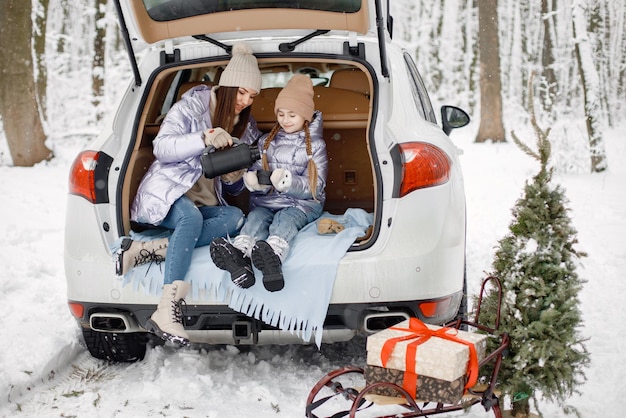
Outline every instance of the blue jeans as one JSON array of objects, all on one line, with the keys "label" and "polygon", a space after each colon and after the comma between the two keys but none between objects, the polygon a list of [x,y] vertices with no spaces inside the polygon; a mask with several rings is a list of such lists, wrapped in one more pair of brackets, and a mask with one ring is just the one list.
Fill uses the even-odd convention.
[{"label": "blue jeans", "polygon": [[165,263],[164,284],[170,284],[177,280],[184,280],[186,274],[191,263],[191,259],[194,248],[209,245],[215,238],[236,235],[244,222],[244,214],[239,208],[232,206],[206,206],[196,207],[190,199],[184,195],[174,202],[167,215],[160,225],[173,231],[169,241]]},{"label": "blue jeans", "polygon": [[271,236],[277,236],[283,239],[288,243],[294,238],[300,229],[313,220],[309,220],[307,215],[300,209],[293,207],[284,208],[277,211],[262,207],[257,207],[249,213],[246,222],[241,230],[241,234],[250,236],[258,240],[264,240]]}]

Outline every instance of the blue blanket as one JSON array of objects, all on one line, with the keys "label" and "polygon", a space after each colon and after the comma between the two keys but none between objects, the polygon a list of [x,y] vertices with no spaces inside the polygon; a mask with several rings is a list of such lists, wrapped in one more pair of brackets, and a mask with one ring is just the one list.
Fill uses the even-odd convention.
[{"label": "blue blanket", "polygon": [[[279,292],[268,292],[262,284],[262,273],[255,269],[256,283],[248,289],[239,288],[232,283],[229,273],[216,267],[212,261],[208,246],[195,249],[192,258],[192,264],[184,280],[191,283],[191,295],[194,300],[201,298],[227,304],[230,308],[283,330],[291,331],[308,343],[315,334],[315,342],[320,348],[322,338],[323,326],[332,292],[339,262],[356,238],[364,235],[367,228],[373,222],[373,215],[359,209],[348,209],[342,216],[323,213],[321,218],[331,218],[344,225],[345,229],[338,234],[320,235],[317,231],[317,222],[313,222],[303,228],[292,242],[289,254],[283,265],[285,287]],[[159,294],[163,283],[162,265],[146,264],[129,271],[123,279],[123,286],[132,283],[136,291],[144,290],[150,294]],[[133,240],[149,240],[168,235],[169,231],[155,230],[141,233],[130,233]],[[121,238],[111,249],[115,252],[119,247]]]}]

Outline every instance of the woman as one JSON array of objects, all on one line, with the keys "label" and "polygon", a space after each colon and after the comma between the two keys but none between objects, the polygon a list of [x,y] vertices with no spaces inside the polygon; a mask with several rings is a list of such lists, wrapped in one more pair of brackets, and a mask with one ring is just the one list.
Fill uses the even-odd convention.
[{"label": "woman", "polygon": [[156,310],[146,324],[148,330],[162,338],[183,345],[189,345],[189,337],[183,327],[180,303],[191,287],[184,279],[191,263],[192,249],[210,244],[214,238],[237,234],[244,222],[244,214],[240,209],[226,204],[221,192],[237,193],[243,188],[242,171],[226,174],[217,179],[208,179],[203,176],[200,155],[209,144],[217,149],[233,145],[231,136],[240,138],[243,142],[252,143],[262,134],[250,116],[251,104],[261,88],[261,76],[256,59],[248,45],[241,43],[233,46],[231,59],[220,78],[218,87],[197,86],[185,93],[167,114],[153,143],[155,160],[142,180],[131,209],[131,220],[143,225],[164,227],[173,231],[169,238],[145,242],[126,240],[116,262],[118,274],[123,275],[133,266],[151,260],[165,258],[164,281],[161,299]]}]

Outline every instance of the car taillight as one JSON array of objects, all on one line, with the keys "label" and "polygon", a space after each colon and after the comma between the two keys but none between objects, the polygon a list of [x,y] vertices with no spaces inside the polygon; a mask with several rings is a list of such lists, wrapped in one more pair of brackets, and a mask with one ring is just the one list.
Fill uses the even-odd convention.
[{"label": "car taillight", "polygon": [[431,144],[419,142],[412,142],[397,144],[397,154],[399,157],[401,168],[400,182],[396,186],[394,192],[394,197],[402,197],[417,189],[431,187],[443,184],[449,180],[451,164],[449,159],[445,152]]},{"label": "car taillight", "polygon": [[73,163],[70,171],[69,182],[69,193],[83,197],[92,203],[108,203],[108,191],[107,187],[108,181],[108,173],[112,162],[112,158],[106,154],[94,151],[83,151],[77,157]]}]

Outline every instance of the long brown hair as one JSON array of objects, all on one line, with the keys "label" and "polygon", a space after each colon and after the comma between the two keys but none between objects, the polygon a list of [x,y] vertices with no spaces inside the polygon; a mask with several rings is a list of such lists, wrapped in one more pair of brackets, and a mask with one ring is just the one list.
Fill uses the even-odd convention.
[{"label": "long brown hair", "polygon": [[[309,127],[309,121],[304,121],[304,126],[306,150],[308,157],[307,169],[309,180],[309,184],[313,198],[316,202],[318,200],[316,196],[317,192],[317,167],[312,157],[312,148]],[[262,158],[263,170],[270,170],[267,158],[267,150],[272,140],[273,140],[280,129],[280,124],[276,123],[266,138],[263,149]]]},{"label": "long brown hair", "polygon": [[247,125],[249,121],[251,110],[251,106],[246,107],[239,115],[239,121],[235,124],[234,122],[236,117],[235,113],[235,109],[239,87],[221,86],[216,89],[216,108],[212,123],[213,127],[220,127],[224,129],[233,136],[239,138],[244,134]]}]

